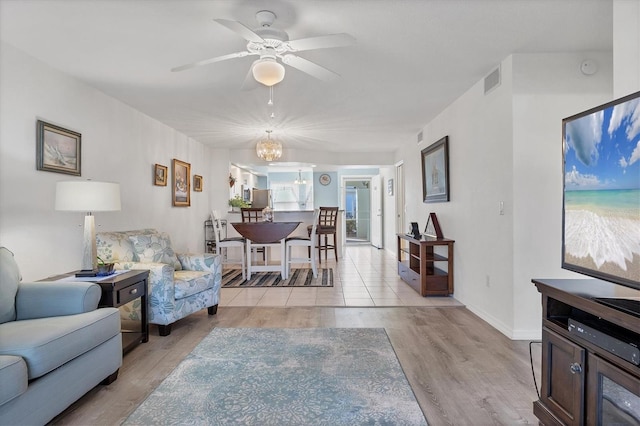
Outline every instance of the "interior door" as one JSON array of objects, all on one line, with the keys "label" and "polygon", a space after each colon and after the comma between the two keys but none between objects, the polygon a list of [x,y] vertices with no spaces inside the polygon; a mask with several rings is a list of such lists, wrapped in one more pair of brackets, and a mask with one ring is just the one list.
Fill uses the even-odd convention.
[{"label": "interior door", "polygon": [[382,198],[383,194],[382,187],[382,180],[381,175],[376,175],[371,177],[371,182],[370,186],[371,190],[371,235],[371,244],[378,249],[383,248],[383,242],[382,225],[383,221]]},{"label": "interior door", "polygon": [[407,233],[407,228],[405,225],[405,213],[404,180],[404,175],[403,162],[396,164],[396,185],[395,189],[396,209],[396,226],[395,233]]}]

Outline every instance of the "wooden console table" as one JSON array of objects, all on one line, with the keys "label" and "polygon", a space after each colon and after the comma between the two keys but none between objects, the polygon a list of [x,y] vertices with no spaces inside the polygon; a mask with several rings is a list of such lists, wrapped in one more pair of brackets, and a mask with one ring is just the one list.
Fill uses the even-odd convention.
[{"label": "wooden console table", "polygon": [[[455,241],[446,238],[438,239],[424,236],[420,239],[416,239],[409,235],[403,234],[397,234],[398,240],[397,250],[398,272],[402,279],[418,292],[422,296],[447,296],[453,293],[453,245]],[[434,249],[439,246],[446,246],[447,254],[440,254]]]}]

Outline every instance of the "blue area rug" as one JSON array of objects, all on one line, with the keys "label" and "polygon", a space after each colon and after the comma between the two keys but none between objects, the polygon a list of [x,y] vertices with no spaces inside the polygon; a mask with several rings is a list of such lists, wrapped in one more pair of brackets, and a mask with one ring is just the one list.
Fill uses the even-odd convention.
[{"label": "blue area rug", "polygon": [[333,425],[426,425],[427,423],[403,372],[384,329],[287,329],[219,328],[212,331],[176,368],[125,421],[124,425]]}]

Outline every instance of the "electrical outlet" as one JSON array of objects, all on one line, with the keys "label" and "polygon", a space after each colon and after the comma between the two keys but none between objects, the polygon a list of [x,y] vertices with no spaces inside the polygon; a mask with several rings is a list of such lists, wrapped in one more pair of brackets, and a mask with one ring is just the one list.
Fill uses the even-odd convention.
[{"label": "electrical outlet", "polygon": [[486,275],[486,281],[485,283],[486,287],[490,287],[491,285],[490,280],[490,276],[488,275]]},{"label": "electrical outlet", "polygon": [[501,201],[499,203],[499,215],[504,215],[504,203],[505,202]]}]

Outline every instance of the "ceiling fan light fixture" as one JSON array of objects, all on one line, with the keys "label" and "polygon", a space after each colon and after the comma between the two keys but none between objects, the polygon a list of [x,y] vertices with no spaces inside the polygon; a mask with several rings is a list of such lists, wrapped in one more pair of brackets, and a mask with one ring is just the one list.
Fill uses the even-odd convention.
[{"label": "ceiling fan light fixture", "polygon": [[253,66],[252,71],[255,80],[264,85],[269,87],[279,83],[284,79],[285,73],[285,69],[283,65],[277,62],[275,58],[269,57],[263,57],[255,62]]},{"label": "ceiling fan light fixture", "polygon": [[280,158],[282,154],[282,145],[280,142],[270,139],[271,130],[267,130],[268,137],[258,142],[256,146],[256,152],[258,157],[266,161],[272,161],[276,160]]}]

